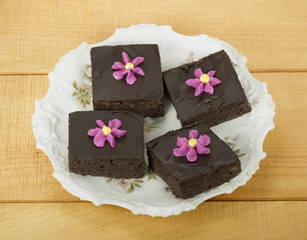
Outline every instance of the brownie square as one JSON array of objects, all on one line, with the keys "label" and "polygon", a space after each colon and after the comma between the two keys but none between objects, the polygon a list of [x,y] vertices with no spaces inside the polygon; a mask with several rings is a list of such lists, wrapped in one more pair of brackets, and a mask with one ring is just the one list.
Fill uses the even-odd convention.
[{"label": "brownie square", "polygon": [[[241,163],[237,156],[227,144],[225,143],[217,136],[204,124],[200,124],[193,127],[180,129],[175,131],[171,131],[162,136],[154,139],[146,144],[149,161],[149,167],[163,179],[171,188],[173,192],[177,197],[185,199],[189,198],[220,185],[236,176],[241,170]],[[198,131],[199,135],[206,135],[210,137],[211,141],[210,145],[206,146],[210,148],[210,153],[202,155],[197,154],[197,160],[194,162],[189,162],[186,157],[178,157],[174,156],[173,151],[174,148],[178,148],[177,143],[177,136],[188,138],[189,131],[193,129]]]},{"label": "brownie square", "polygon": [[[180,66],[163,72],[163,78],[170,96],[172,102],[177,112],[177,117],[183,126],[188,126],[200,123],[205,123],[210,127],[231,119],[235,118],[251,111],[251,108],[246,97],[237,75],[229,58],[225,51],[223,50],[203,58],[198,61]],[[222,83],[213,87],[215,92],[211,95],[204,92],[198,96],[194,96],[195,88],[186,85],[186,80],[195,78],[194,71],[200,67],[203,73],[207,73],[212,70],[216,71],[214,77],[219,79]]]},{"label": "brownie square", "polygon": [[[119,178],[138,178],[142,177],[145,171],[144,147],[143,126],[143,116],[133,113],[98,111],[82,111],[78,112],[69,113],[69,153],[68,157],[69,161],[69,171],[83,175],[101,176]],[[96,120],[101,120],[107,125],[111,119],[119,119],[123,125],[118,129],[127,131],[126,135],[125,135],[120,138],[115,138],[115,147],[111,148],[109,142],[105,142],[104,147],[96,147],[93,141],[93,137],[88,136],[88,130],[97,128]]]},{"label": "brownie square", "polygon": [[[164,116],[164,106],[162,100],[164,92],[163,89],[163,85],[160,56],[158,46],[154,44],[141,44],[139,45],[130,45],[108,46],[95,47],[91,49],[92,72],[93,88],[93,102],[94,110],[119,110],[130,111],[150,117]],[[144,61],[138,65],[145,73],[145,76],[134,74],[137,79],[133,85],[126,84],[126,76],[120,80],[116,80],[112,74],[116,71],[111,68],[115,62],[123,62],[122,53],[123,52],[127,53],[131,60],[137,57],[143,57]]]}]

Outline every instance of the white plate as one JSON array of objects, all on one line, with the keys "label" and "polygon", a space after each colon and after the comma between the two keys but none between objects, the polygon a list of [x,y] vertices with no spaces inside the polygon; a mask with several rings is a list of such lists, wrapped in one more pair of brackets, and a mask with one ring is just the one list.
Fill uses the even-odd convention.
[{"label": "white plate", "polygon": [[[53,175],[67,191],[83,200],[88,200],[96,205],[107,204],[117,205],[131,210],[135,214],[146,214],[152,216],[161,216],[165,217],[194,209],[202,202],[217,195],[232,192],[240,186],[245,185],[259,167],[259,162],[267,155],[262,151],[263,142],[269,130],[274,128],[273,118],[275,106],[270,96],[267,92],[266,84],[258,81],[250,74],[245,65],[247,59],[238,53],[235,48],[226,43],[215,38],[211,38],[206,35],[190,36],[181,35],[173,31],[170,26],[162,26],[143,24],[123,29],[118,29],[109,39],[97,44],[82,43],[79,47],[67,53],[56,65],[54,71],[49,74],[50,86],[48,93],[43,99],[35,102],[35,112],[32,117],[33,131],[37,141],[37,147],[46,153],[53,165],[54,169]],[[229,182],[187,200],[177,199],[170,191],[165,182],[152,173],[146,174],[141,180],[125,179],[118,180],[101,177],[83,176],[68,172],[67,148],[68,144],[68,114],[73,111],[84,110],[92,110],[92,105],[87,103],[91,97],[91,85],[90,72],[87,66],[90,65],[90,49],[95,46],[106,45],[135,44],[136,43],[155,43],[159,45],[163,71],[187,62],[193,61],[222,49],[226,51],[230,57],[250,103],[252,107],[252,112],[214,127],[212,129],[220,138],[225,139],[235,151],[239,154],[242,165],[242,172]],[[146,142],[170,130],[180,128],[180,124],[176,117],[175,109],[166,98],[166,116],[158,118],[146,118],[145,135]],[[77,101],[77,96],[73,96],[74,92],[83,94]],[[75,80],[77,91],[73,85]],[[85,108],[80,104],[84,102]]]}]

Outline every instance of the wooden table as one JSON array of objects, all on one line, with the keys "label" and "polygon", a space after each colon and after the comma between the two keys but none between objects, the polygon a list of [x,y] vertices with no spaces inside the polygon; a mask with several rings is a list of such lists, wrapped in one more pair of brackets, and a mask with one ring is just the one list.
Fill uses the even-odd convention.
[{"label": "wooden table", "polygon": [[[183,239],[307,239],[307,42],[307,1],[284,0],[258,1],[207,1],[195,0],[191,1],[165,0],[146,1],[134,0],[118,1],[106,0],[48,1],[0,0],[0,9],[0,161],[0,239]],[[265,141],[264,149],[267,154],[255,176],[243,187],[231,194],[216,197],[200,205],[196,210],[167,218],[154,218],[147,216],[137,216],[122,208],[108,205],[97,207],[90,203],[83,202],[66,192],[52,176],[53,168],[47,156],[35,147],[35,140],[32,133],[31,116],[34,111],[34,101],[43,97],[47,92],[49,85],[47,74],[52,71],[59,58],[82,42],[96,43],[108,38],[116,29],[139,23],[155,23],[159,25],[171,25],[175,31],[189,36],[204,33],[228,42],[248,58],[248,68],[257,79],[266,82],[276,104],[275,130],[269,133]]]}]

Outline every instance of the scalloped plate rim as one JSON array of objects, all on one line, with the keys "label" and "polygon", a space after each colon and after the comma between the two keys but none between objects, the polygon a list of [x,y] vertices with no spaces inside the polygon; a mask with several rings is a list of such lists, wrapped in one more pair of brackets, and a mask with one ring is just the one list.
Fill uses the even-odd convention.
[{"label": "scalloped plate rim", "polygon": [[[261,149],[253,154],[261,154],[250,168],[250,171],[248,175],[244,175],[244,178],[240,181],[244,183],[234,189],[228,188],[227,194],[231,193],[239,187],[245,185],[251,178],[259,168],[259,163],[267,155],[263,151],[263,142],[268,132],[274,128],[273,118],[275,114],[275,105],[270,94],[268,94],[266,83],[260,82],[251,75],[246,66],[246,57],[238,53],[236,49],[229,44],[217,38],[212,38],[205,34],[201,34],[194,36],[187,36],[176,32],[168,25],[160,26],[153,24],[140,24],[130,26],[127,28],[120,28],[115,30],[114,34],[107,39],[99,43],[91,44],[84,42],[76,48],[71,50],[63,56],[55,66],[54,70],[48,74],[49,82],[49,88],[47,94],[42,99],[35,102],[35,111],[32,117],[33,132],[37,142],[36,146],[46,154],[50,160],[54,168],[53,177],[56,178],[67,191],[83,200],[91,201],[98,206],[104,204],[116,205],[130,210],[135,214],[146,214],[152,216],[159,216],[166,217],[172,215],[177,215],[185,211],[195,210],[199,204],[214,196],[206,197],[202,199],[198,198],[192,198],[190,204],[185,204],[183,208],[170,208],[167,206],[147,206],[138,201],[133,202],[120,198],[120,199],[107,196],[103,199],[96,200],[96,199],[89,200],[87,193],[83,192],[73,191],[76,189],[66,186],[70,184],[61,181],[62,177],[57,173],[62,171],[61,166],[58,166],[57,162],[53,160],[54,155],[49,145],[47,146],[40,141],[38,132],[37,131],[37,119],[39,115],[36,110],[46,101],[50,98],[52,91],[53,77],[55,77],[62,62],[71,54],[82,50],[82,46],[86,45],[91,47],[103,45],[107,41],[109,41],[122,31],[128,31],[132,28],[149,28],[151,27],[171,31],[181,37],[195,38],[214,39],[227,48],[226,50],[231,50],[240,58],[243,64],[240,65],[247,74],[249,74],[251,79],[261,85],[266,89],[265,94],[273,108],[271,123],[267,125],[263,128],[261,139],[263,139],[261,146],[254,146]],[[216,188],[220,188],[222,185]]]}]

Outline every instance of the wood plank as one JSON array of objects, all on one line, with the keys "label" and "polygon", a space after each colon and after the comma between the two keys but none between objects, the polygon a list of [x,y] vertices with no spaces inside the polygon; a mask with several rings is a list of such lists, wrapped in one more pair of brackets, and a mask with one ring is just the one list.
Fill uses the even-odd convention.
[{"label": "wood plank", "polygon": [[[13,202],[20,201],[24,202],[39,201],[54,202],[61,201],[79,201],[78,199],[68,194],[52,176],[53,169],[50,162],[45,154],[35,148],[35,140],[32,133],[31,116],[34,111],[34,100],[42,98],[47,91],[49,85],[47,76],[42,75],[34,76],[0,76],[0,112],[5,113],[0,115],[0,154],[1,158],[0,171],[0,202]],[[269,91],[273,96],[277,109],[277,114],[274,120],[276,124],[276,129],[269,133],[264,145],[264,149],[268,155],[266,159],[262,161],[260,169],[252,179],[245,185],[230,195],[217,196],[214,200],[307,200],[307,191],[306,187],[307,175],[307,150],[305,146],[307,139],[306,131],[307,113],[307,81],[299,81],[307,78],[307,73],[256,73],[255,77],[268,83]]]},{"label": "wood plank", "polygon": [[206,202],[193,211],[188,212],[166,218],[154,218],[147,216],[136,216],[127,210],[112,206],[97,207],[88,203],[59,203],[55,204],[49,203],[23,204],[19,203],[11,204],[0,204],[0,239],[105,239],[166,239],[234,239],[238,240],[243,239],[289,239],[293,240],[306,239],[307,233],[307,202]]},{"label": "wood plank", "polygon": [[150,1],[136,0],[132,1],[106,0],[102,2],[98,0],[88,0],[64,1],[60,0],[50,1],[40,0],[34,1],[12,0],[8,1],[2,0],[0,6],[0,37],[0,73],[4,74],[19,73],[46,73],[52,70],[60,57],[83,42],[96,43],[101,41],[112,35],[115,29],[141,23],[155,23],[159,25],[171,25],[175,31],[188,35],[196,35],[204,33],[210,36],[220,38],[234,46],[249,59],[247,64],[251,71],[306,71],[307,54],[307,2],[302,0],[244,1],[246,0],[230,1],[225,0],[213,1],[194,0],[192,4],[188,4],[184,1],[173,0],[167,1],[162,0]]},{"label": "wood plank", "polygon": [[44,153],[36,149],[36,143],[32,132],[31,117],[34,111],[34,104],[35,100],[40,99],[46,94],[49,86],[49,81],[47,75],[41,76],[0,76],[0,112],[5,114],[0,114],[0,145],[2,146],[0,152],[1,161],[0,174],[0,200],[16,200],[57,199],[74,199],[70,194],[61,189],[61,185],[52,177],[53,167]]}]

